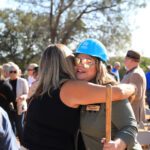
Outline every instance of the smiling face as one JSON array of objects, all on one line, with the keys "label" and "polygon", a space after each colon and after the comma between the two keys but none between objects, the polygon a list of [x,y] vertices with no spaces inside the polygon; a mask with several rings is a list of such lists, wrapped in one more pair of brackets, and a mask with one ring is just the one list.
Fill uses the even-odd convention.
[{"label": "smiling face", "polygon": [[96,66],[96,59],[95,59],[92,57],[88,55],[84,54],[78,54],[75,59],[75,67],[76,75],[77,79],[82,80],[90,81],[94,79],[96,76],[97,71]]}]

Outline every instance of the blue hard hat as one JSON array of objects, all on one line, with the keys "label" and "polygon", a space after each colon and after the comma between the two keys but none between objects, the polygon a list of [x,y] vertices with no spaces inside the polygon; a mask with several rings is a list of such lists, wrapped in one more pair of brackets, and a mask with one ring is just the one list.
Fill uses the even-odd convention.
[{"label": "blue hard hat", "polygon": [[85,54],[95,57],[99,58],[103,61],[105,62],[108,61],[109,58],[108,58],[105,46],[99,41],[95,39],[89,39],[91,38],[87,39],[80,43],[76,50],[75,49],[75,54]]}]

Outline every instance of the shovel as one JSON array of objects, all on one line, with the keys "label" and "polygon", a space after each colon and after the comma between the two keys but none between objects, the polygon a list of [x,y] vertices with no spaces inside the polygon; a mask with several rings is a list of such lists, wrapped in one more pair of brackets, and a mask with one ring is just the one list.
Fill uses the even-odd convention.
[{"label": "shovel", "polygon": [[106,143],[108,143],[111,139],[111,118],[112,104],[112,88],[110,84],[109,84],[107,85],[106,86]]}]

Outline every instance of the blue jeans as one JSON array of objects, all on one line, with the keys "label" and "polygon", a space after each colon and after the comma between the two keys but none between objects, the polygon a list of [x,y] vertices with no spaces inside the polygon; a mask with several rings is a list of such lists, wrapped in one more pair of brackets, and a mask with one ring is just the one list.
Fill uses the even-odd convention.
[{"label": "blue jeans", "polygon": [[18,136],[20,143],[23,144],[23,137],[24,123],[24,113],[23,113],[20,115],[17,114],[17,112],[13,112],[11,119],[12,127],[14,132],[16,136]]}]

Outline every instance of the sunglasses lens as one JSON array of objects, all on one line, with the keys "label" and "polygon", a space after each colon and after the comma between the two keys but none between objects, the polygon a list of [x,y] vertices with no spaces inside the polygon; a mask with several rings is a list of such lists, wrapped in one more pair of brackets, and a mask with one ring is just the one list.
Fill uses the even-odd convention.
[{"label": "sunglasses lens", "polygon": [[85,67],[83,68],[89,68],[94,64],[96,63],[94,62],[90,59],[86,58],[80,59],[82,58],[75,58],[75,64],[77,65],[81,64]]},{"label": "sunglasses lens", "polygon": [[10,73],[17,73],[17,71],[10,71]]},{"label": "sunglasses lens", "polygon": [[81,63],[86,64],[93,64],[93,63],[91,59],[86,59],[86,58],[82,60],[83,62]]},{"label": "sunglasses lens", "polygon": [[89,64],[83,64],[84,68],[86,68],[87,69],[91,67],[91,65]]},{"label": "sunglasses lens", "polygon": [[33,71],[33,69],[28,69],[28,71]]}]

